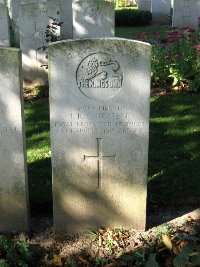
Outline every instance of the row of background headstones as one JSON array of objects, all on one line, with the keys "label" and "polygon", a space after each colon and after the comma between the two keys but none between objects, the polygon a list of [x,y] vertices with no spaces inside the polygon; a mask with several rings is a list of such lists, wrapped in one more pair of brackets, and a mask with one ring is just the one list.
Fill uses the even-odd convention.
[{"label": "row of background headstones", "polygon": [[172,25],[173,27],[177,27],[188,26],[197,31],[198,29],[198,15],[200,18],[200,0],[161,0],[163,1],[155,0],[138,0],[138,6],[139,10],[146,10],[152,12],[153,21],[155,22],[162,23],[170,23],[171,12],[171,8],[173,5]]},{"label": "row of background headstones", "polygon": [[[47,63],[46,54],[46,50],[37,49],[46,45],[45,34],[46,27],[53,21],[48,17],[56,18],[60,21],[64,22],[58,34],[61,39],[79,38],[114,37],[114,6],[110,3],[100,0],[96,1],[92,0],[85,1],[61,0],[8,0],[8,5],[15,32],[15,40],[22,50],[23,54],[23,72],[25,85],[44,84],[48,83],[48,78],[47,71],[45,67]],[[174,0],[173,26],[190,26],[197,30],[198,24],[197,3],[200,10],[200,0]],[[139,9],[152,11],[154,22],[169,23],[171,4],[171,0],[138,0]],[[3,12],[3,16],[1,16],[3,23],[0,23],[0,33],[2,32],[1,44],[6,46],[10,43],[8,31],[8,24],[7,13],[5,5],[5,0],[0,0],[4,5],[0,12]]]},{"label": "row of background headstones", "polygon": [[[46,56],[46,52],[38,48],[46,45],[45,34],[46,28],[52,21],[50,17],[57,19],[60,21],[64,22],[58,33],[61,39],[69,39],[73,37],[74,39],[81,38],[112,37],[114,36],[114,4],[102,1],[103,0],[94,1],[90,0],[85,2],[85,0],[72,3],[72,0],[39,0],[26,0],[17,1],[15,0],[10,2],[10,10],[11,16],[14,22],[16,39],[17,41],[19,38],[20,47],[23,53],[23,62],[24,80],[27,85],[35,83],[46,84],[48,79],[46,68],[40,68],[47,63]],[[72,7],[73,5],[74,15],[72,19]]]},{"label": "row of background headstones", "polygon": [[6,5],[6,1],[4,0],[0,0],[0,46],[5,46],[9,47],[10,45],[10,38],[9,27],[8,10]]}]

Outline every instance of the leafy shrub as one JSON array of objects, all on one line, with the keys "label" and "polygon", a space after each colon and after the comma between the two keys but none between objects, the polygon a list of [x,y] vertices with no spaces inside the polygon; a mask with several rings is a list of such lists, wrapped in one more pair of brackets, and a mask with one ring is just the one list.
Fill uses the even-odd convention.
[{"label": "leafy shrub", "polygon": [[196,34],[194,30],[188,27],[183,27],[181,28],[172,29],[167,35],[165,39],[160,39],[159,33],[140,33],[138,37],[140,40],[144,40],[149,42],[153,45],[152,54],[152,78],[157,81],[166,81],[173,86],[180,86],[184,87],[187,86],[189,91],[200,91],[200,39],[198,34]]},{"label": "leafy shrub", "polygon": [[15,243],[15,242],[2,235],[0,235],[0,266],[4,267],[13,266],[17,267],[19,266],[24,267],[28,267],[28,262],[30,261],[31,255],[30,251],[29,250],[29,245],[25,242],[19,242]]},{"label": "leafy shrub", "polygon": [[117,7],[124,7],[133,6],[135,4],[133,0],[116,0],[113,2],[115,2]]},{"label": "leafy shrub", "polygon": [[147,11],[143,11],[134,9],[124,9],[120,10],[116,10],[115,13],[115,25],[118,26],[143,26],[148,25],[150,24],[152,20],[152,16],[151,12]]},{"label": "leafy shrub", "polygon": [[[48,51],[47,47],[50,43],[60,41],[61,39],[59,30],[61,26],[62,26],[64,22],[60,22],[58,18],[48,17],[50,18],[50,22],[49,25],[47,25],[45,33],[45,45],[44,45],[41,47],[37,48],[37,50],[47,51],[46,52],[46,57],[48,60]],[[40,66],[42,67],[46,67],[44,68],[48,69],[48,64],[44,64]],[[57,12],[57,17],[59,14],[59,12]]]}]

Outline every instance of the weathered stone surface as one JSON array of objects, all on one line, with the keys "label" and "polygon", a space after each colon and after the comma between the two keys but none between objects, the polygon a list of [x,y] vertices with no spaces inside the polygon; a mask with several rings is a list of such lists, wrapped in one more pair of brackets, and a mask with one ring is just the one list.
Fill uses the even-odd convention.
[{"label": "weathered stone surface", "polygon": [[48,77],[46,68],[40,66],[47,64],[46,51],[38,49],[46,45],[46,37],[45,33],[47,25],[49,24],[48,11],[47,5],[45,3],[35,4],[24,4],[20,5],[19,27],[20,29],[20,47],[22,50],[23,75],[25,84],[44,84],[48,82]]},{"label": "weathered stone surface", "polygon": [[114,38],[115,39],[95,39],[59,42],[49,46],[50,111],[52,151],[53,185],[54,215],[55,231],[68,233],[79,232],[89,228],[96,229],[102,226],[112,227],[120,225],[140,229],[145,229],[146,213],[146,182],[148,155],[150,72],[150,45],[140,42]]},{"label": "weathered stone surface", "polygon": [[63,24],[61,28],[61,35],[62,39],[67,39],[72,38],[72,0],[20,0],[21,5],[22,4],[25,4],[30,3],[28,4],[35,3],[45,3],[48,5],[48,9],[50,13],[52,13],[53,18],[57,18],[57,16],[62,23],[63,21]]},{"label": "weathered stone surface", "polygon": [[73,29],[72,22],[72,0],[8,0],[8,5],[10,12],[10,13],[12,20],[12,25],[14,29],[15,33],[16,44],[19,45],[20,34],[19,29],[19,20],[20,4],[38,4],[42,3],[47,5],[49,10],[51,10],[52,15],[57,16],[55,12],[59,12],[59,16],[62,22],[64,22],[64,23],[61,28],[61,38],[63,39],[67,39],[72,38],[72,27]]},{"label": "weathered stone surface", "polygon": [[139,10],[150,11],[151,13],[151,0],[138,0],[138,8]]},{"label": "weathered stone surface", "polygon": [[19,41],[19,6],[20,0],[8,0],[7,2],[9,10],[9,14],[11,19],[11,26],[13,30],[15,46],[18,47],[20,46]]},{"label": "weathered stone surface", "polygon": [[114,21],[114,4],[100,0],[81,0],[73,3],[73,39],[90,38],[113,37],[115,33],[114,26],[115,28]]},{"label": "weathered stone surface", "polygon": [[197,5],[198,3],[198,21],[200,25],[200,0],[198,0]]},{"label": "weathered stone surface", "polygon": [[198,1],[196,0],[174,0],[174,4],[173,21],[173,27],[181,27],[188,26],[192,28],[197,31],[198,31]]},{"label": "weathered stone surface", "polygon": [[40,3],[45,3],[49,0],[20,0],[20,4],[27,4]]},{"label": "weathered stone surface", "polygon": [[47,0],[48,6],[50,7],[48,7],[51,13],[55,12],[55,9],[59,15],[59,20],[64,23],[63,24],[60,30],[61,35],[61,39],[72,39],[73,35],[72,30],[73,30],[72,19],[72,0]]},{"label": "weathered stone surface", "polygon": [[0,0],[0,46],[5,46],[9,47],[10,45],[10,38],[9,25],[8,16],[8,12],[5,0]]},{"label": "weathered stone surface", "polygon": [[171,0],[150,0],[152,1],[152,5],[151,10],[152,14],[153,22],[156,22],[165,24],[169,24],[170,22],[170,16],[171,4]]},{"label": "weathered stone surface", "polygon": [[[72,37],[72,28],[69,27],[68,21],[68,9],[67,11],[69,0],[61,0],[57,1],[53,0],[48,0],[45,2],[41,3],[41,0],[40,3],[36,3],[20,4],[20,17],[19,21],[20,35],[20,47],[23,53],[23,64],[24,80],[26,84],[46,84],[48,80],[47,69],[44,67],[40,67],[43,65],[47,65],[47,61],[46,56],[48,50],[38,49],[46,45],[46,34],[45,34],[48,25],[52,25],[53,20],[56,19],[57,22],[63,22],[62,28],[58,26],[55,34],[59,39],[63,38]],[[72,21],[71,24],[72,27]]]},{"label": "weathered stone surface", "polygon": [[0,115],[1,113],[0,123],[0,171],[0,232],[27,231],[29,222],[28,201],[28,187],[26,165],[26,160],[24,128],[23,109],[23,103],[21,77],[21,53],[18,49],[0,48]]}]

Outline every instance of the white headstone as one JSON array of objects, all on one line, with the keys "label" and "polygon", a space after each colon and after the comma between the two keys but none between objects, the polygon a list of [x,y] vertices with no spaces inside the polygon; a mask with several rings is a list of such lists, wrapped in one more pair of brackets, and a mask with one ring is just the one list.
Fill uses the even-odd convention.
[{"label": "white headstone", "polygon": [[14,38],[15,46],[20,47],[20,39],[19,24],[19,20],[20,4],[35,3],[46,2],[46,0],[8,0],[8,5],[11,21],[12,19],[12,23],[11,23],[13,30],[14,34]]},{"label": "white headstone", "polygon": [[170,22],[170,18],[171,4],[171,0],[151,0],[152,4],[151,10],[152,14],[153,22],[156,22],[165,24],[169,24]]},{"label": "white headstone", "polygon": [[198,2],[198,15],[199,25],[200,23],[200,0],[198,0],[197,4]]},{"label": "white headstone", "polygon": [[49,46],[49,72],[50,94],[50,110],[52,153],[53,182],[54,220],[55,231],[71,233],[79,232],[85,229],[97,229],[103,226],[110,227],[119,226],[131,227],[144,230],[146,218],[146,186],[148,155],[149,112],[150,76],[151,71],[150,62],[151,46],[145,43],[115,38],[107,39],[90,39],[71,41],[63,41]]},{"label": "white headstone", "polygon": [[[59,22],[63,22],[62,27],[57,27],[58,29],[55,33],[59,39],[64,38],[72,38],[72,20],[71,23],[71,28],[69,27],[70,23],[68,23],[68,14],[70,18],[70,13],[67,9],[71,0],[61,0],[57,1],[53,0],[48,0],[41,3],[35,3],[21,4],[20,7],[19,25],[20,31],[20,47],[23,52],[23,65],[24,77],[25,83],[29,84],[46,84],[48,80],[47,70],[43,67],[42,69],[41,65],[46,65],[47,63],[46,54],[47,56],[47,50],[39,50],[37,49],[43,46],[46,46],[46,35],[47,25],[52,25],[53,19],[55,19]],[[20,0],[25,1],[27,0]]]},{"label": "white headstone", "polygon": [[197,0],[174,0],[174,4],[173,21],[173,27],[182,27],[186,26],[190,27],[195,30],[198,31],[198,5]]},{"label": "white headstone", "polygon": [[73,3],[73,38],[75,39],[84,38],[113,37],[115,33],[115,26],[114,15],[115,17],[114,5],[113,3],[107,2],[100,0],[81,0]]},{"label": "white headstone", "polygon": [[138,0],[138,9],[141,10],[147,11],[151,11],[151,0]]},{"label": "white headstone", "polygon": [[27,4],[40,3],[45,3],[49,0],[20,0],[20,4]]},{"label": "white headstone", "polygon": [[5,46],[9,47],[10,45],[10,37],[9,24],[8,15],[8,11],[5,0],[0,0],[0,46]]},{"label": "white headstone", "polygon": [[48,79],[46,68],[40,66],[47,64],[46,51],[38,50],[40,48],[46,45],[46,33],[45,35],[46,28],[49,23],[47,4],[43,3],[40,4],[24,4],[20,5],[19,27],[20,29],[20,47],[22,51],[23,74],[24,82],[31,85],[38,84],[43,84],[47,83]]},{"label": "white headstone", "polygon": [[21,53],[19,49],[4,48],[0,48],[0,112],[1,116],[0,121],[0,180],[0,232],[27,231],[29,223],[28,198],[28,187],[26,165],[26,158],[24,129],[23,104],[21,70]]},{"label": "white headstone", "polygon": [[[47,0],[48,6],[49,6],[49,10],[54,10],[54,14],[55,12],[55,11],[59,14],[60,18],[59,18],[62,23],[63,21],[63,23],[60,30],[61,30],[61,39],[72,39],[73,35],[72,30],[73,26],[72,25],[72,0]],[[57,14],[53,15],[55,16]],[[51,13],[53,13],[52,11]]]},{"label": "white headstone", "polygon": [[20,0],[8,0],[8,5],[10,18],[11,20],[11,25],[13,32],[13,37],[15,46],[17,47],[21,46],[19,44],[19,10]]},{"label": "white headstone", "polygon": [[59,21],[64,23],[63,24],[61,28],[61,38],[63,39],[72,38],[72,0],[20,0],[20,3],[23,4],[30,3],[28,4],[37,3],[45,3],[48,5],[48,9],[51,14],[48,15],[50,15],[54,18],[59,18]]}]

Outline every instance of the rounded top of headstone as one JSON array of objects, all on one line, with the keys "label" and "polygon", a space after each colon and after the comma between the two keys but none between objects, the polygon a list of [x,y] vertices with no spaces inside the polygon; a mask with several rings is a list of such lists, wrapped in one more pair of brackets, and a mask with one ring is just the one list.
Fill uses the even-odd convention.
[{"label": "rounded top of headstone", "polygon": [[149,47],[151,47],[151,44],[146,42],[136,40],[132,40],[124,38],[114,37],[108,37],[104,38],[93,38],[75,39],[76,40],[72,39],[64,40],[56,42],[50,43],[48,46],[51,50],[53,46],[55,49],[57,46],[70,45],[77,43],[78,44],[83,45],[88,43],[93,44],[98,43],[96,44],[103,42],[108,42],[112,43],[112,42],[116,44],[117,42],[120,43],[126,43],[132,45],[139,45]]}]

